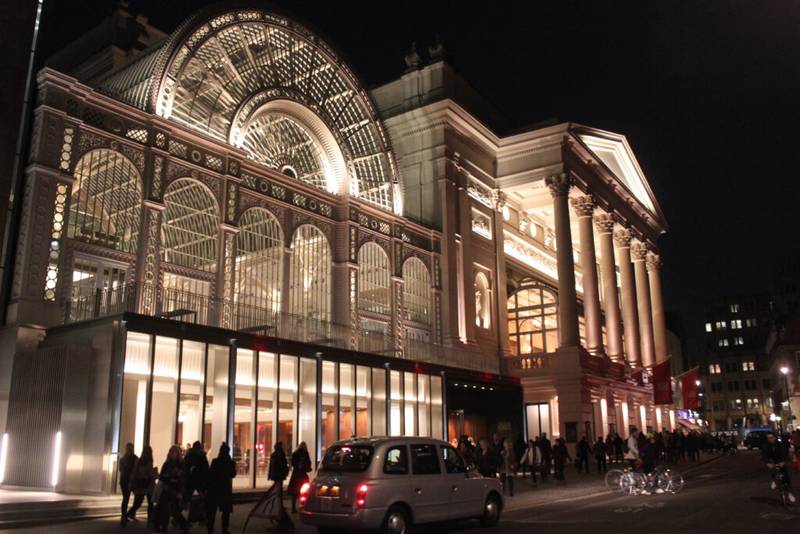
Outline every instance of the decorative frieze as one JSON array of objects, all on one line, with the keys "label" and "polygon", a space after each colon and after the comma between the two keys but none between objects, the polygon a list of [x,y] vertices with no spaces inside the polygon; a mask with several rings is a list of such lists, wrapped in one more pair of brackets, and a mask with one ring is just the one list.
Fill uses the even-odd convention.
[{"label": "decorative frieze", "polygon": [[488,240],[492,240],[492,222],[491,218],[480,210],[473,208],[472,211],[471,223],[472,231],[476,234]]},{"label": "decorative frieze", "polygon": [[387,235],[391,235],[391,227],[390,223],[361,212],[355,208],[351,208],[350,213],[350,219],[365,228]]}]

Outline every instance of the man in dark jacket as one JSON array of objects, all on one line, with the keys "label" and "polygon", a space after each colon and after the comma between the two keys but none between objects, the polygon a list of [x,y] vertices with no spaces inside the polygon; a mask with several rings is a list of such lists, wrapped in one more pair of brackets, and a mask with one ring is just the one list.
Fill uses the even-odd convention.
[{"label": "man in dark jacket", "polygon": [[594,455],[597,465],[597,471],[599,474],[607,472],[607,442],[610,442],[610,435],[608,440],[604,442],[602,436],[600,436],[595,444],[593,449]]},{"label": "man in dark jacket", "polygon": [[[787,444],[778,441],[774,433],[771,432],[767,434],[767,441],[762,448],[762,460],[767,466],[771,470],[776,468],[780,469],[783,475],[785,484],[790,491],[789,496],[790,502],[795,503],[795,498],[792,492],[792,485],[788,467],[789,458]],[[772,484],[774,489],[775,482],[773,480]]]},{"label": "man in dark jacket", "polygon": [[542,480],[547,482],[551,469],[552,453],[552,449],[550,441],[547,437],[547,433],[542,433],[541,437],[538,441],[538,447],[539,445],[542,461]]},{"label": "man in dark jacket", "polygon": [[566,462],[571,461],[571,457],[565,443],[564,438],[558,438],[555,445],[552,448],[552,457],[554,464],[554,476],[556,480],[564,481],[564,469]]},{"label": "man in dark jacket", "polygon": [[124,528],[128,519],[128,507],[130,496],[132,489],[131,485],[134,468],[138,458],[134,452],[134,445],[128,442],[125,447],[125,452],[118,464],[119,478],[119,483],[122,494],[121,515],[121,523]]},{"label": "man in dark jacket", "polygon": [[185,497],[188,501],[192,496],[196,490],[201,496],[205,493],[208,480],[208,473],[209,467],[208,460],[202,445],[199,441],[195,441],[191,448],[186,454],[184,458],[184,478],[186,486]]},{"label": "man in dark jacket", "polygon": [[576,464],[578,473],[581,473],[585,466],[585,472],[589,474],[589,459],[591,448],[585,436],[583,436],[576,445],[576,456],[577,462]]},{"label": "man in dark jacket", "polygon": [[221,511],[222,519],[222,534],[228,534],[230,515],[232,511],[232,481],[236,474],[236,464],[230,456],[230,449],[226,443],[222,443],[217,457],[212,462],[209,469],[207,491],[207,524],[208,534],[213,534],[217,510]]}]

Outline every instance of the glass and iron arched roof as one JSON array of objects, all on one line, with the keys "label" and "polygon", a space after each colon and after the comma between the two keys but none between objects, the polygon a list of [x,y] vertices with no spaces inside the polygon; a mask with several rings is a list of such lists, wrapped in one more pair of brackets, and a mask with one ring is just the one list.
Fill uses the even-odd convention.
[{"label": "glass and iron arched roof", "polygon": [[[377,206],[398,212],[401,202],[393,159],[388,140],[370,98],[330,46],[308,30],[288,19],[260,9],[229,9],[222,6],[213,11],[204,11],[187,20],[164,44],[157,60],[139,61],[151,67],[148,110],[216,139],[241,146],[256,160],[268,166],[278,144],[282,153],[302,151],[301,145],[308,141],[298,132],[289,133],[291,124],[270,124],[270,128],[283,132],[264,152],[259,146],[264,140],[251,139],[251,147],[243,140],[244,135],[264,106],[279,100],[296,102],[312,111],[335,141],[345,160],[344,172],[349,183],[349,194]],[[141,83],[140,76],[118,73],[105,80],[109,91],[124,94],[121,79],[126,76]],[[296,169],[299,178],[305,171],[309,181],[314,181],[313,170]],[[311,130],[320,130],[319,125],[302,125]],[[313,161],[314,155],[306,155],[305,162]]]}]

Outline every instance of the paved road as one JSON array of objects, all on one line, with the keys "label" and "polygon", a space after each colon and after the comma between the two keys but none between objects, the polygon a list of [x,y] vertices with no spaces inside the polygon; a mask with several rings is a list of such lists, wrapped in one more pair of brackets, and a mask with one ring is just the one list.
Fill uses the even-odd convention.
[{"label": "paved road", "polygon": [[[767,473],[760,463],[756,453],[742,453],[734,457],[724,457],[696,467],[681,466],[685,474],[686,484],[684,491],[677,495],[628,496],[608,492],[598,475],[578,475],[572,470],[567,471],[568,483],[559,486],[552,482],[534,489],[522,487],[517,496],[507,501],[507,508],[499,525],[492,529],[482,530],[475,521],[417,529],[419,534],[471,532],[475,534],[530,532],[569,533],[583,531],[587,534],[622,533],[634,528],[648,534],[685,532],[692,533],[708,533],[797,532],[797,523],[800,518],[800,504],[786,511],[778,504],[776,492],[769,489]],[[108,519],[8,531],[15,534],[74,533],[85,534],[123,532],[116,521]],[[241,532],[247,506],[238,506],[232,519],[231,532]],[[130,534],[147,533],[147,528],[141,523],[129,524],[125,532]],[[255,521],[247,530],[252,533],[264,531],[264,522]],[[310,533],[314,531],[297,523],[299,533]],[[191,531],[200,534],[205,529],[195,526]]]}]

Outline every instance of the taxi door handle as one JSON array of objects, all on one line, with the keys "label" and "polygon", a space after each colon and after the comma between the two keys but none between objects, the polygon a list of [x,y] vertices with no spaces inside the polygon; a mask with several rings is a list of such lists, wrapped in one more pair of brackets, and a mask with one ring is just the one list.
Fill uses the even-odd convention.
[{"label": "taxi door handle", "polygon": [[458,487],[457,485],[453,485],[452,488],[452,492],[456,492],[458,491]]},{"label": "taxi door handle", "polygon": [[414,490],[416,494],[421,495],[422,493],[422,489],[420,488],[415,488]]}]

